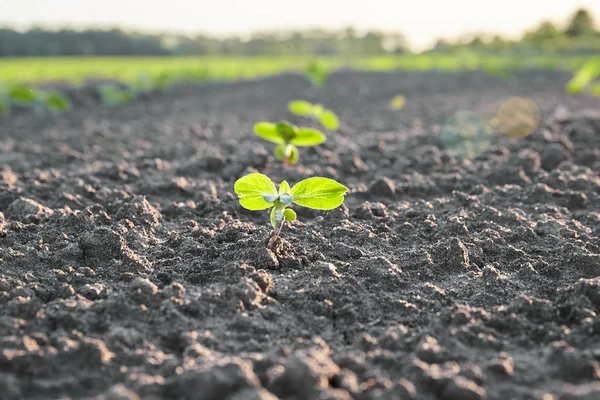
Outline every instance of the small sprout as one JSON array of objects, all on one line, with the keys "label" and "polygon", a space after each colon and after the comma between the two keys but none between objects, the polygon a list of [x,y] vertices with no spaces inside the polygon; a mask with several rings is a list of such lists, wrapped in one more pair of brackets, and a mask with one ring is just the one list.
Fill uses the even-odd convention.
[{"label": "small sprout", "polygon": [[600,60],[591,60],[585,64],[576,72],[571,80],[567,84],[566,90],[570,94],[578,94],[583,92],[590,87],[593,83],[600,75]]},{"label": "small sprout", "polygon": [[98,88],[103,104],[110,106],[120,105],[134,101],[134,95],[132,91],[125,89],[119,88],[118,86],[110,84],[103,84]]},{"label": "small sprout", "polygon": [[69,99],[64,95],[53,91],[44,93],[44,102],[46,107],[51,111],[55,112],[59,112],[68,111],[71,106]]},{"label": "small sprout", "polygon": [[403,108],[404,107],[406,103],[406,99],[405,97],[401,95],[398,95],[394,97],[393,98],[390,105],[391,105],[391,108],[395,110],[399,110]]},{"label": "small sprout", "polygon": [[284,161],[284,165],[293,165],[298,161],[299,153],[297,146],[304,147],[318,145],[326,141],[326,136],[318,130],[310,128],[299,128],[294,125],[287,122],[281,122],[276,124],[265,122],[261,122],[254,125],[254,132],[264,139],[277,144],[274,154],[277,159]]},{"label": "small sprout", "polygon": [[329,73],[327,69],[324,64],[318,61],[312,61],[307,67],[305,71],[306,74],[310,80],[312,85],[316,87],[320,87],[323,86],[328,77]]},{"label": "small sprout", "polygon": [[146,73],[141,73],[137,75],[137,76],[134,83],[132,85],[133,90],[137,92],[145,93],[149,92],[154,88],[152,78]]},{"label": "small sprout", "polygon": [[338,129],[340,124],[337,115],[332,111],[323,107],[321,104],[315,104],[302,100],[297,100],[289,102],[288,106],[288,110],[294,114],[315,119],[319,121],[324,128],[334,131]]},{"label": "small sprout", "polygon": [[24,106],[34,106],[41,101],[41,92],[30,87],[25,85],[16,85],[9,88],[7,93],[10,100],[13,104]]},{"label": "small sprout", "polygon": [[344,202],[344,196],[348,190],[345,186],[331,179],[320,177],[307,178],[290,187],[286,180],[279,185],[279,191],[268,176],[258,173],[251,173],[237,180],[234,185],[234,190],[239,198],[240,205],[249,210],[264,210],[272,207],[270,215],[270,221],[273,231],[269,244],[269,249],[274,250],[281,231],[286,221],[292,222],[296,220],[297,216],[293,210],[288,208],[292,203],[309,208],[321,210],[330,210],[338,207]]}]

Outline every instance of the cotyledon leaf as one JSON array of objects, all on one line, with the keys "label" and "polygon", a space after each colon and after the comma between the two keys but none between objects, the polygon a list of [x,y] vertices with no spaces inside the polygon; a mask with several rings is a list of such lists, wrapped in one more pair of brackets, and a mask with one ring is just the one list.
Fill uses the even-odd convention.
[{"label": "cotyledon leaf", "polygon": [[255,134],[263,138],[264,139],[274,143],[281,144],[285,143],[285,141],[281,135],[276,124],[265,122],[260,122],[254,125],[254,130]]},{"label": "cotyledon leaf", "polygon": [[291,143],[297,146],[312,146],[320,144],[326,141],[326,136],[320,131],[316,129],[308,128],[300,128],[296,133],[296,135],[291,139]]},{"label": "cotyledon leaf", "polygon": [[245,208],[251,210],[263,210],[272,206],[273,206],[273,202],[266,201],[263,195],[273,195],[278,196],[277,190],[273,182],[265,175],[257,173],[251,173],[237,180],[234,185],[234,192],[238,195],[240,204]]},{"label": "cotyledon leaf", "polygon": [[301,181],[292,187],[290,193],[293,197],[293,203],[310,208],[316,209],[327,210],[334,209],[343,203],[345,195],[348,189],[343,185],[329,178],[317,177],[313,177]]}]

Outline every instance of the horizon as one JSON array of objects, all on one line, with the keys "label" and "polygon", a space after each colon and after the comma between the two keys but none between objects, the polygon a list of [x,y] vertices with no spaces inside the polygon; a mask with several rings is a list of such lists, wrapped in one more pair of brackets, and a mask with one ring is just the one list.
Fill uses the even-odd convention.
[{"label": "horizon", "polygon": [[[587,9],[595,19],[600,17],[600,0],[580,0],[564,4],[549,4],[541,0],[507,0],[501,4],[483,4],[476,0],[457,0],[450,4],[437,0],[423,0],[404,9],[390,7],[387,0],[371,0],[368,8],[360,7],[363,3],[332,0],[324,4],[318,0],[305,0],[305,7],[290,12],[283,3],[275,0],[256,0],[250,4],[239,0],[224,0],[207,7],[185,0],[172,0],[167,8],[159,1],[130,0],[124,1],[108,0],[96,6],[80,3],[76,0],[59,0],[49,3],[44,0],[23,0],[17,3],[11,0],[0,0],[0,26],[7,26],[18,29],[27,29],[35,26],[52,29],[68,28],[75,29],[97,28],[102,29],[119,28],[123,30],[143,33],[192,35],[205,34],[217,37],[245,37],[258,32],[283,32],[295,30],[302,31],[316,29],[335,31],[351,26],[359,32],[374,30],[385,32],[397,32],[404,35],[411,49],[419,51],[432,47],[438,39],[453,41],[472,34],[497,35],[507,39],[516,39],[546,20],[562,28],[578,9]],[[312,12],[321,6],[322,13]]]}]

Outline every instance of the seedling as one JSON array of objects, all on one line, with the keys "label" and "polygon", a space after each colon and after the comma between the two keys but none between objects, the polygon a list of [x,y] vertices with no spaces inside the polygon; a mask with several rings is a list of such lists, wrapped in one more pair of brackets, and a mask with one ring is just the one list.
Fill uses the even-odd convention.
[{"label": "seedling", "polygon": [[403,108],[404,107],[406,103],[406,99],[405,97],[401,95],[396,95],[398,96],[393,97],[390,103],[391,108],[395,110],[399,110]]},{"label": "seedling", "polygon": [[4,113],[8,113],[10,110],[10,102],[8,98],[4,92],[2,87],[0,87],[0,114]]},{"label": "seedling", "polygon": [[26,107],[40,107],[43,103],[43,93],[38,90],[28,86],[19,84],[20,85],[15,85],[8,88],[7,94],[10,101],[13,104]]},{"label": "seedling", "polygon": [[62,112],[67,111],[71,108],[71,104],[68,98],[64,95],[60,93],[53,91],[44,92],[42,96],[43,97],[46,108],[53,112]]},{"label": "seedling", "polygon": [[312,118],[317,120],[327,129],[334,131],[339,128],[339,120],[336,114],[332,111],[323,107],[321,104],[313,104],[307,101],[301,100],[290,101],[288,105],[289,111],[297,115]]},{"label": "seedling", "polygon": [[345,186],[331,179],[320,177],[307,178],[290,187],[286,180],[282,182],[278,191],[270,178],[260,173],[251,173],[237,180],[234,185],[234,190],[239,198],[240,206],[253,211],[271,208],[270,221],[273,231],[268,246],[269,250],[274,250],[281,231],[286,221],[292,222],[296,220],[296,214],[293,210],[288,208],[292,203],[309,208],[321,210],[330,210],[336,208],[344,202],[344,196],[348,190]]},{"label": "seedling", "polygon": [[274,154],[277,159],[283,160],[284,166],[291,164],[295,164],[298,160],[299,156],[299,152],[297,146],[305,147],[318,145],[326,141],[326,136],[318,130],[310,128],[299,128],[288,122],[273,123],[261,122],[254,125],[254,132],[264,139],[277,144]]},{"label": "seedling", "polygon": [[578,94],[590,89],[592,93],[596,92],[600,93],[600,91],[597,87],[600,83],[593,83],[600,75],[600,58],[595,60],[592,60],[583,65],[574,75],[572,79],[568,82],[566,90],[570,94]]},{"label": "seedling", "polygon": [[305,72],[311,83],[315,87],[322,87],[327,79],[329,73],[327,69],[321,62],[317,61],[313,61],[306,68]]},{"label": "seedling", "polygon": [[126,89],[122,89],[112,84],[104,84],[99,86],[98,90],[102,100],[103,104],[110,106],[120,105],[123,104],[128,103],[134,100],[134,93],[131,91]]}]

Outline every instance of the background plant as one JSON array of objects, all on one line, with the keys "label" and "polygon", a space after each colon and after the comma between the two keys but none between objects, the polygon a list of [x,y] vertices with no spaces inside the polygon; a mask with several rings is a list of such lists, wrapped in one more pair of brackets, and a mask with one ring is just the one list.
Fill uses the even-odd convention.
[{"label": "background plant", "polygon": [[574,75],[567,85],[567,92],[570,94],[578,94],[587,91],[594,95],[600,95],[600,82],[595,82],[600,76],[600,57],[589,61],[580,68]]},{"label": "background plant", "polygon": [[297,163],[299,156],[299,152],[297,146],[304,147],[314,146],[322,143],[326,141],[326,136],[318,130],[310,128],[299,128],[288,122],[273,123],[265,122],[261,122],[254,125],[254,132],[264,139],[277,144],[274,152],[276,159],[283,160],[284,166]]},{"label": "background plant", "polygon": [[337,115],[331,110],[324,108],[324,106],[320,104],[315,104],[302,100],[297,100],[289,102],[288,106],[288,110],[294,114],[300,116],[307,117],[318,120],[324,128],[334,131],[338,129],[340,124]]},{"label": "background plant", "polygon": [[251,173],[237,180],[234,185],[234,190],[239,198],[240,206],[253,211],[271,208],[270,221],[273,231],[268,247],[273,251],[281,231],[286,221],[292,222],[296,220],[297,215],[293,210],[288,208],[292,203],[309,208],[321,210],[331,210],[341,205],[348,190],[345,186],[329,178],[315,177],[305,179],[290,187],[287,181],[283,181],[279,186],[279,191],[268,176],[258,173]]}]

